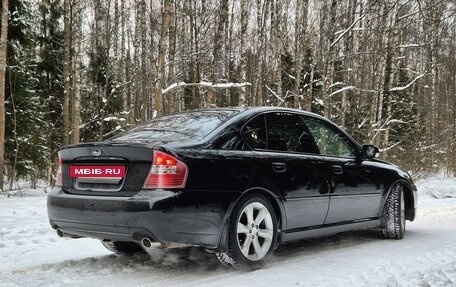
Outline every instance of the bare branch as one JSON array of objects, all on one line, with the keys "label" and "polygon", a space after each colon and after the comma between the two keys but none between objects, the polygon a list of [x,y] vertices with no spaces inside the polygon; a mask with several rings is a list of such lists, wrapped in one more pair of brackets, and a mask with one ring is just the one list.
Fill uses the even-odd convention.
[{"label": "bare branch", "polygon": [[367,15],[368,11],[366,11],[360,16],[345,30],[341,33],[340,34],[334,41],[334,42],[331,43],[330,47],[332,47],[338,42],[339,42],[342,37],[347,33],[363,18]]},{"label": "bare branch", "polygon": [[276,93],[270,88],[266,85],[265,86],[277,99],[283,103],[285,103],[285,100]]}]

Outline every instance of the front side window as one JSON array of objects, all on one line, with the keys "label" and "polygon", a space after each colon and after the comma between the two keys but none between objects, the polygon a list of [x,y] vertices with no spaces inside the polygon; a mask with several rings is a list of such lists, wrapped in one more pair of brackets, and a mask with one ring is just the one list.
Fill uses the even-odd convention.
[{"label": "front side window", "polygon": [[322,120],[316,118],[306,117],[305,116],[304,121],[312,134],[318,147],[320,151],[320,154],[325,155],[341,157],[350,158],[354,158],[356,154],[356,148],[352,142],[340,131],[333,127],[328,123]]}]

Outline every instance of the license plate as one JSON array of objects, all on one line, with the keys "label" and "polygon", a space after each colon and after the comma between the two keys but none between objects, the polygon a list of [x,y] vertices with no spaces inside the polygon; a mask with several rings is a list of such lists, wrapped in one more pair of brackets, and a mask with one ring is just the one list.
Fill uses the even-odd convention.
[{"label": "license plate", "polygon": [[114,178],[125,177],[126,173],[126,169],[125,166],[70,166],[70,177],[75,178]]}]

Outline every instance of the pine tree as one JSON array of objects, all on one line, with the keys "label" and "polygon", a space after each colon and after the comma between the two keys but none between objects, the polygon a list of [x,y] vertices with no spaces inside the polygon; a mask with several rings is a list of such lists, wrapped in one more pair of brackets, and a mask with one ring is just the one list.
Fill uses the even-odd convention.
[{"label": "pine tree", "polygon": [[10,182],[10,189],[13,188],[13,182],[18,177],[26,177],[35,182],[37,178],[44,175],[43,170],[47,166],[49,149],[46,145],[46,136],[43,132],[46,128],[44,103],[37,88],[39,84],[39,76],[37,72],[35,41],[37,31],[33,30],[33,14],[25,1],[15,0],[10,3],[11,18],[9,29],[8,69],[6,75],[6,112],[7,116],[6,127],[6,156],[8,175]]},{"label": "pine tree", "polygon": [[38,174],[37,177],[41,178],[46,175],[50,184],[54,184],[54,177],[56,169],[56,163],[57,151],[63,143],[62,114],[62,106],[64,90],[63,67],[63,31],[59,22],[63,15],[63,6],[59,0],[45,0],[39,5],[40,25],[39,35],[37,39],[39,47],[37,69],[38,84],[36,89],[42,101],[45,122],[42,135],[45,139],[45,146],[47,152],[43,154],[43,161],[42,171],[50,170],[49,174]]}]

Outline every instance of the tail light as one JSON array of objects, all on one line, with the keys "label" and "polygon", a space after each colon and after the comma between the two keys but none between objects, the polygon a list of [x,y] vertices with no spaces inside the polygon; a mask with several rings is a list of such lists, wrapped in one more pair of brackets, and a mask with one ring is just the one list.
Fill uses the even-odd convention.
[{"label": "tail light", "polygon": [[145,189],[154,189],[161,188],[165,189],[180,188],[184,188],[185,186],[188,170],[187,166],[185,164],[174,157],[166,153],[159,151],[154,151],[152,167],[146,180],[144,186]]},{"label": "tail light", "polygon": [[60,154],[58,154],[58,166],[56,178],[55,186],[62,186],[62,160],[60,156]]}]

